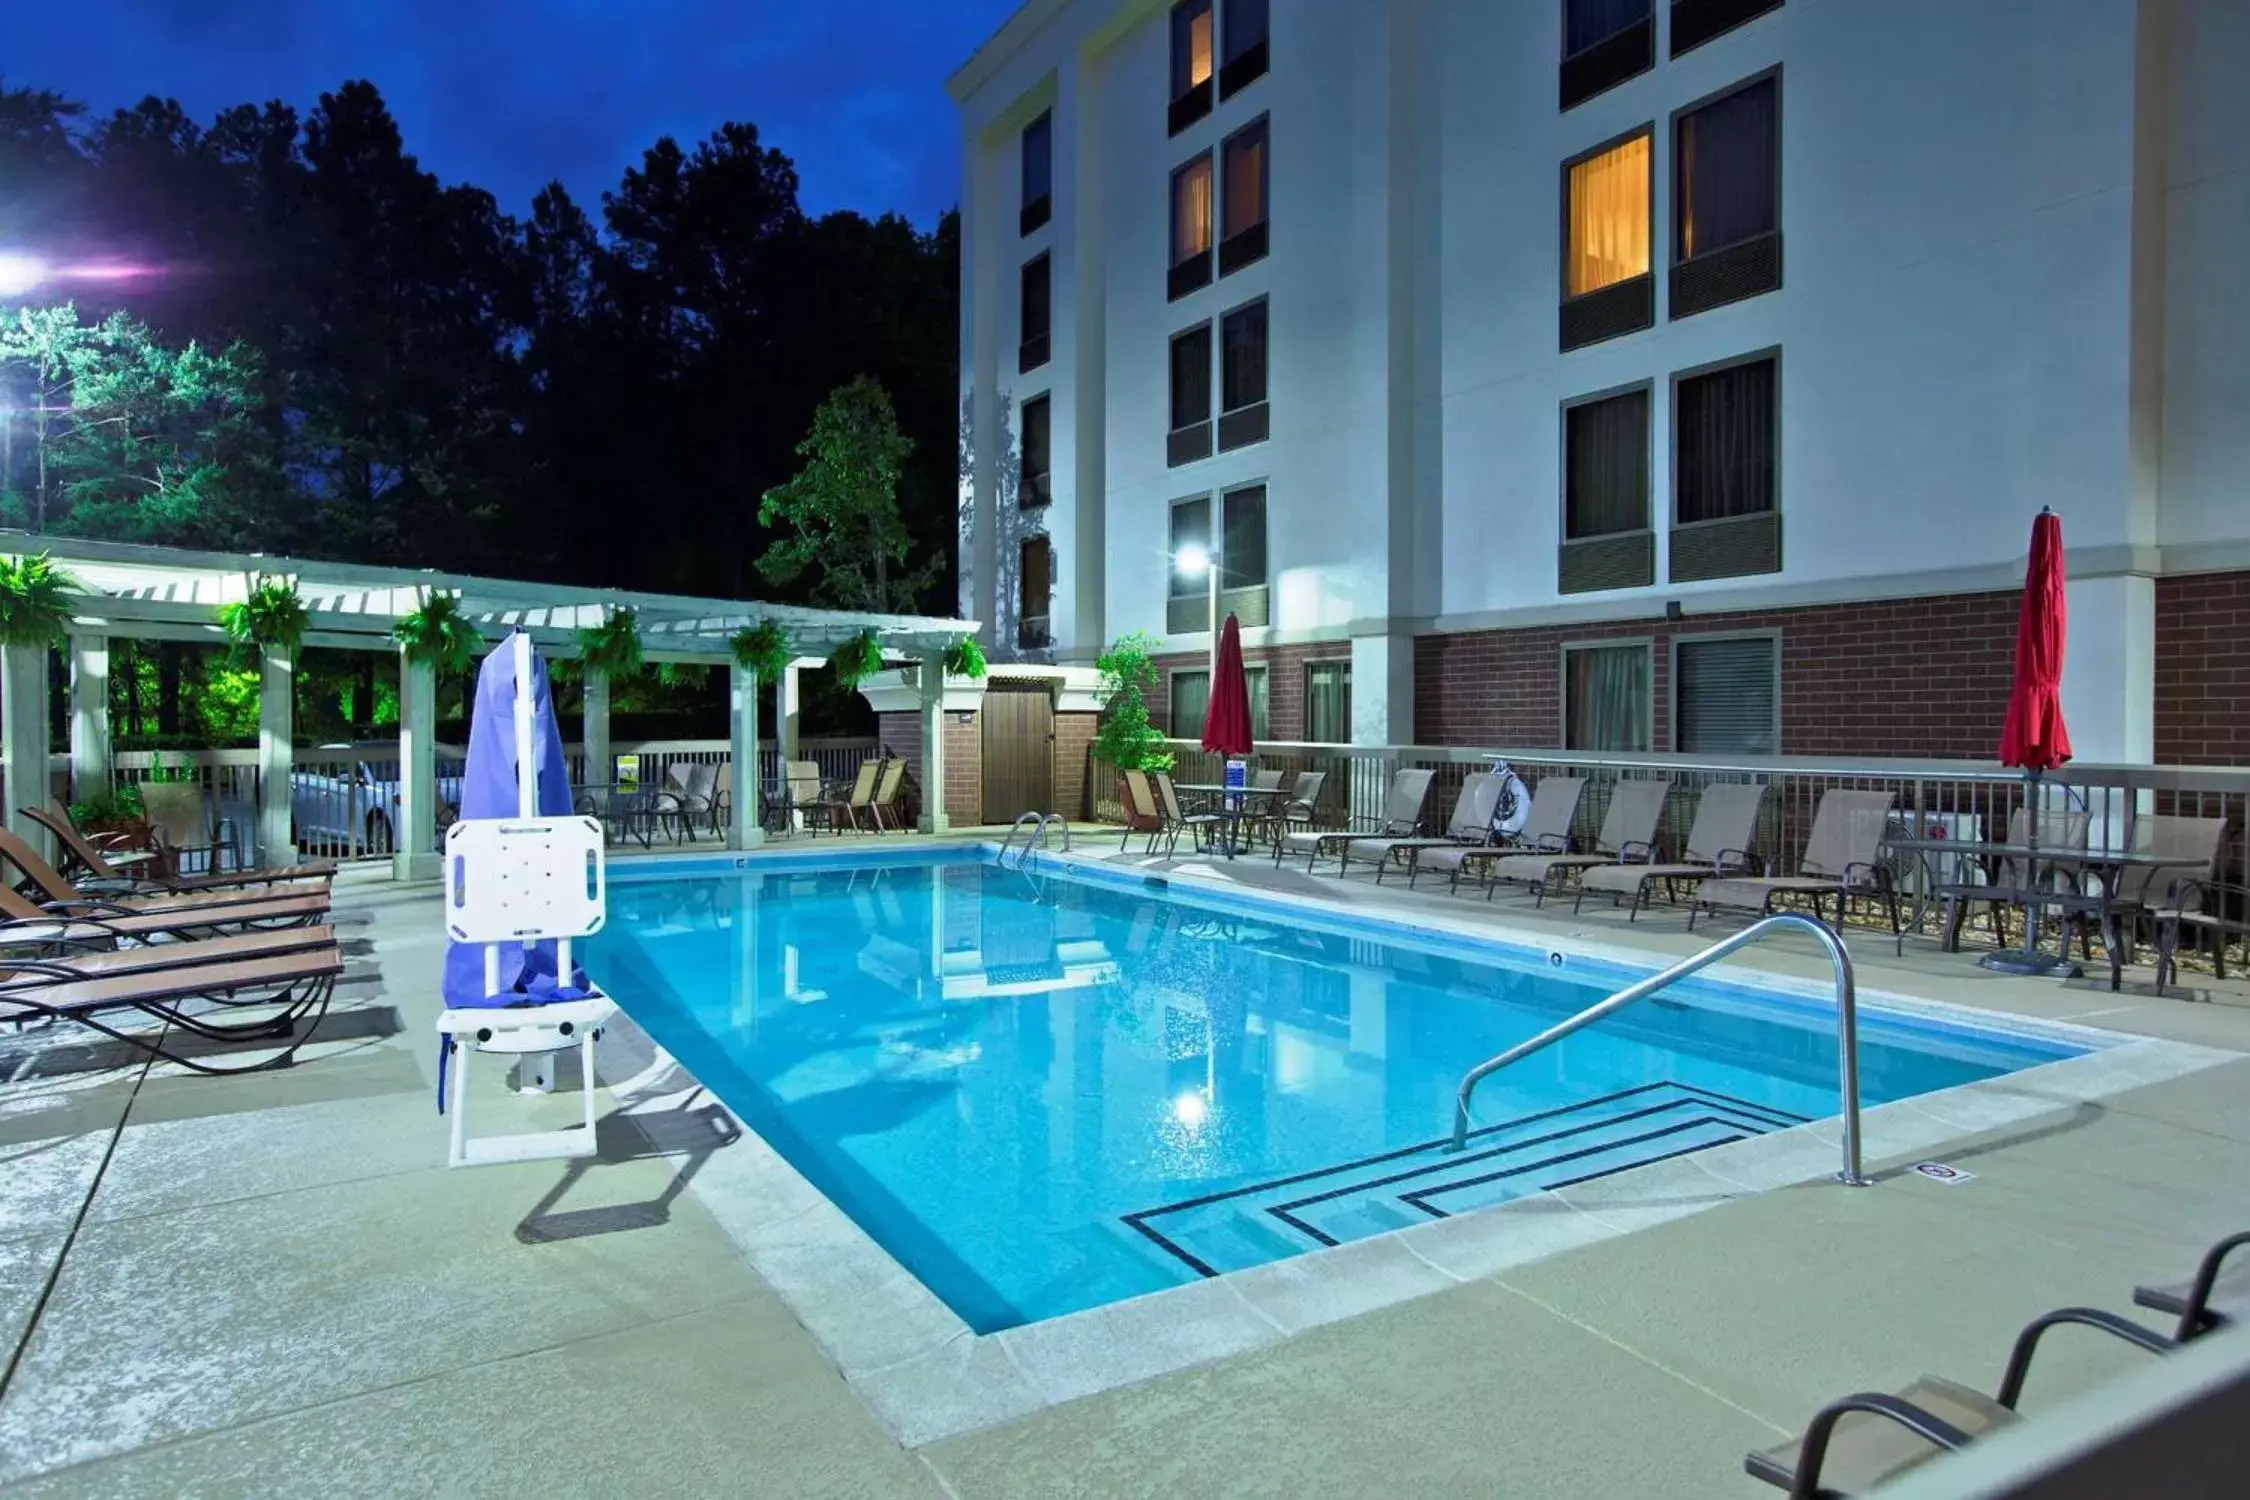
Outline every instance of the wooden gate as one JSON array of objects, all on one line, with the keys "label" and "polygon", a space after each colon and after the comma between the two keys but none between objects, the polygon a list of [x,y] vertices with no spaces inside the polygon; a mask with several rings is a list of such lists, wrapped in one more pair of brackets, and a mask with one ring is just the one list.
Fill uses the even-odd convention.
[{"label": "wooden gate", "polygon": [[1046,683],[991,681],[982,700],[983,821],[989,824],[1005,824],[1027,811],[1052,811],[1054,738],[1052,701]]}]

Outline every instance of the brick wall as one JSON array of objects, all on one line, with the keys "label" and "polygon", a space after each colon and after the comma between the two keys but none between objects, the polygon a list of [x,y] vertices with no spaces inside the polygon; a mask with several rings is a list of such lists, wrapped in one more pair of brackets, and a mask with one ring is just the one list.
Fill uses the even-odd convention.
[{"label": "brick wall", "polygon": [[1094,739],[1099,716],[1089,712],[1056,713],[1054,720],[1054,809],[1074,819],[1091,816],[1087,793],[1088,753]]},{"label": "brick wall", "polygon": [[1671,748],[1669,641],[1675,636],[1773,628],[1781,631],[1781,750],[1784,754],[1989,758],[1994,749],[2010,684],[2019,593],[2002,592],[1698,616],[1678,622],[1649,619],[1423,637],[1416,642],[1415,735],[1421,743],[1554,747],[1561,741],[1561,660],[1563,644],[1626,638],[1652,640],[1653,749]]},{"label": "brick wall", "polygon": [[[1268,683],[1268,726],[1265,738],[1282,742],[1301,741],[1305,734],[1305,667],[1310,661],[1350,661],[1349,642],[1331,642],[1244,649],[1245,667],[1266,666]],[[1173,671],[1207,672],[1210,658],[1204,652],[1155,658],[1160,680],[1149,707],[1154,723],[1169,734],[1170,676]]]},{"label": "brick wall", "polygon": [[[975,825],[982,822],[981,729],[975,718],[961,724],[958,713],[945,714],[944,768],[945,772],[944,805],[948,818],[957,826]],[[910,776],[925,798],[929,794],[924,771],[919,712],[897,712],[878,715],[880,740],[908,762]]]},{"label": "brick wall", "polygon": [[2250,765],[2250,571],[2157,579],[2155,587],[2155,758],[2160,763]]}]

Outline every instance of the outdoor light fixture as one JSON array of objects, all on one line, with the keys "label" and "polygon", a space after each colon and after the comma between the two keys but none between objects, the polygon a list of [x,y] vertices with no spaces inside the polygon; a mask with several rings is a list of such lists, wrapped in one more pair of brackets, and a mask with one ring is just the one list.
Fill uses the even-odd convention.
[{"label": "outdoor light fixture", "polygon": [[15,252],[0,251],[0,297],[21,296],[31,291],[47,279],[48,267],[41,261],[31,256]]},{"label": "outdoor light fixture", "polygon": [[1180,548],[1174,557],[1174,563],[1182,577],[1207,579],[1207,616],[1211,645],[1212,680],[1215,681],[1220,625],[1220,571],[1217,557],[1203,546],[1191,543]]}]

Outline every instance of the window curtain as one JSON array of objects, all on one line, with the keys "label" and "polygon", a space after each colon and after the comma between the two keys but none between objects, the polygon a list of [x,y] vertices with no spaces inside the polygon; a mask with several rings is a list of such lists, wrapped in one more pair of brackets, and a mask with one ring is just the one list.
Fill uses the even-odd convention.
[{"label": "window curtain", "polygon": [[1225,61],[1231,63],[1260,42],[1266,40],[1268,33],[1268,0],[1225,0]]},{"label": "window curtain", "polygon": [[1200,573],[1190,575],[1183,572],[1178,561],[1182,552],[1191,547],[1208,552],[1211,544],[1210,512],[1211,502],[1205,498],[1175,504],[1171,510],[1171,537],[1170,596],[1174,598],[1199,597],[1207,591],[1208,579]]},{"label": "window curtain", "polygon": [[1778,89],[1770,78],[1729,95],[1679,119],[1676,142],[1677,258],[1685,260],[1775,231],[1778,224]]},{"label": "window curtain", "polygon": [[1564,56],[1569,57],[1597,44],[1635,24],[1651,18],[1652,0],[1564,0]]},{"label": "window curtain", "polygon": [[1266,156],[1267,128],[1262,122],[1240,132],[1225,143],[1225,215],[1223,232],[1229,238],[1265,222],[1267,208]]},{"label": "window curtain", "polygon": [[1566,538],[1571,540],[1648,529],[1649,455],[1649,399],[1647,391],[1638,391],[1574,406],[1566,411]]},{"label": "window curtain", "polygon": [[1266,535],[1266,491],[1261,486],[1232,492],[1224,497],[1224,529],[1222,589],[1232,589],[1261,586],[1267,582]]},{"label": "window curtain", "polygon": [[1650,138],[1643,134],[1599,155],[1573,165],[1569,170],[1569,229],[1566,271],[1568,295],[1575,297],[1648,273],[1650,264]]},{"label": "window curtain", "polygon": [[1566,705],[1565,746],[1566,750],[1644,752],[1649,749],[1649,648],[1637,646],[1577,648],[1566,651],[1567,700]]},{"label": "window curtain", "polygon": [[1043,395],[1025,403],[1022,409],[1022,440],[1020,484],[1023,489],[1044,492],[1050,469],[1050,397]]},{"label": "window curtain", "polygon": [[1203,731],[1208,702],[1209,676],[1206,671],[1172,673],[1170,680],[1170,712],[1169,733],[1172,738],[1197,739]]},{"label": "window curtain", "polygon": [[1252,736],[1254,740],[1266,739],[1269,729],[1269,672],[1265,666],[1245,666],[1245,682]]},{"label": "window curtain", "polygon": [[1026,342],[1048,335],[1050,325],[1050,260],[1045,254],[1024,265],[1021,275],[1021,339]]},{"label": "window curtain", "polygon": [[1172,97],[1177,99],[1210,79],[1213,72],[1213,20],[1210,0],[1181,6],[1172,14]]},{"label": "window curtain", "polygon": [[1778,668],[1776,643],[1771,637],[1714,640],[1680,640],[1676,642],[1677,746],[1681,753],[1771,755],[1779,752],[1775,731]]},{"label": "window curtain", "polygon": [[1173,179],[1172,242],[1172,265],[1178,265],[1210,252],[1212,242],[1212,165],[1210,156],[1206,154],[1178,170]]},{"label": "window curtain", "polygon": [[1679,381],[1675,394],[1677,430],[1677,515],[1681,524],[1769,512],[1775,507],[1776,367],[1772,360],[1762,360]]},{"label": "window curtain", "polygon": [[1316,662],[1307,665],[1305,738],[1312,743],[1342,744],[1350,741],[1350,666],[1342,662]]},{"label": "window curtain", "polygon": [[1020,545],[1019,596],[1019,621],[1027,625],[1036,621],[1043,627],[1050,611],[1051,591],[1051,555],[1047,537],[1042,534],[1024,538]]},{"label": "window curtain", "polygon": [[1223,368],[1223,411],[1232,412],[1264,402],[1267,398],[1267,305],[1261,301],[1227,315],[1222,326]]},{"label": "window curtain", "polygon": [[1208,421],[1210,417],[1212,362],[1209,326],[1207,324],[1175,337],[1171,345],[1171,427],[1176,431]]},{"label": "window curtain", "polygon": [[1043,114],[1024,129],[1021,141],[1021,190],[1022,202],[1027,205],[1050,194],[1052,172],[1052,114]]}]

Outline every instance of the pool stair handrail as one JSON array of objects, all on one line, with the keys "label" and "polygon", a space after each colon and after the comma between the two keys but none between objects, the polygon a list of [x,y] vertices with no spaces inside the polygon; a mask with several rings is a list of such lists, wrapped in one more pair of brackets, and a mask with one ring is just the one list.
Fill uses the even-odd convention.
[{"label": "pool stair handrail", "polygon": [[1067,818],[1056,812],[1025,811],[1015,820],[1003,842],[996,863],[1003,868],[1007,868],[1007,858],[1019,833],[1028,833],[1018,857],[1016,868],[1021,869],[1035,848],[1044,848],[1048,827],[1059,826],[1062,830],[1062,852],[1069,852],[1071,847],[1071,830]]},{"label": "pool stair handrail", "polygon": [[1813,936],[1827,952],[1833,970],[1838,1022],[1840,1086],[1842,1113],[1842,1165],[1835,1180],[1850,1186],[1870,1185],[1862,1170],[1855,983],[1851,957],[1840,935],[1826,923],[1795,912],[1768,916],[1664,970],[1647,977],[1469,1070],[1457,1091],[1451,1151],[1463,1150],[1469,1130],[1471,1101],[1478,1084],[1504,1068],[1671,986],[1735,951],[1787,930],[1801,930]]}]

